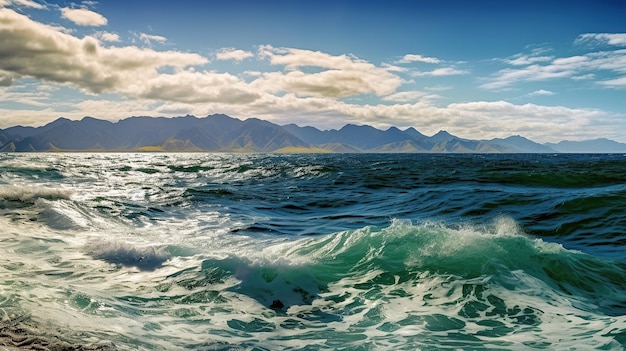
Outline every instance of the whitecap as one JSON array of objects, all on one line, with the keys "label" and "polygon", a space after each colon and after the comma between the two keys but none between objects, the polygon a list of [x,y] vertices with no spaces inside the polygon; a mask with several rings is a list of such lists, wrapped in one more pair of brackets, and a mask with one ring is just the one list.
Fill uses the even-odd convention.
[{"label": "whitecap", "polygon": [[86,246],[87,254],[97,259],[103,260],[112,264],[138,268],[143,271],[152,271],[162,267],[163,263],[169,259],[169,254],[162,248],[156,248],[151,246],[145,247],[136,247],[131,244],[127,243],[112,241],[97,241]]},{"label": "whitecap", "polygon": [[55,200],[69,200],[72,194],[71,190],[56,188],[35,187],[21,186],[0,186],[0,200],[6,205],[7,203],[18,204],[22,206],[34,204],[38,199]]}]

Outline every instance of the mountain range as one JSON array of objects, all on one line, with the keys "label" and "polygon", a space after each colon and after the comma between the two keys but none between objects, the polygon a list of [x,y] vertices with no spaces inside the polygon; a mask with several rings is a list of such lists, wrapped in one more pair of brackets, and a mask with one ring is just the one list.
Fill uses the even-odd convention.
[{"label": "mountain range", "polygon": [[254,118],[243,120],[220,114],[204,117],[186,116],[170,118],[160,117],[131,117],[114,122],[88,117],[78,121],[61,118],[40,127],[15,126],[0,131],[0,152],[103,151],[199,152],[203,151],[224,152],[272,152],[415,153],[435,152],[442,153],[626,153],[626,144],[604,139],[540,144],[521,136],[483,140],[464,139],[443,131],[428,137],[412,127],[404,130],[393,127],[386,130],[381,130],[368,125],[346,125],[338,130],[321,130],[309,126],[301,127],[294,124],[280,125]]}]

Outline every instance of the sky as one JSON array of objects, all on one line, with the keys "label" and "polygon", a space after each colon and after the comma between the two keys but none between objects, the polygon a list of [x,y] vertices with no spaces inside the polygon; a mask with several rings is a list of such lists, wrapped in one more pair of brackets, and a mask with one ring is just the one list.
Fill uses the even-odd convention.
[{"label": "sky", "polygon": [[260,118],[282,125],[291,123],[323,129],[337,129],[347,124],[367,124],[381,129],[413,127],[429,136],[443,129],[462,138],[487,139],[521,135],[538,142],[606,138],[626,143],[626,0],[562,1],[547,0],[505,1],[418,0],[410,1],[291,0],[167,1],[145,0],[121,1],[92,1],[0,0],[0,129],[17,125],[40,126],[62,117],[77,120],[87,116],[114,121],[131,116],[205,116],[221,112],[240,119]]}]

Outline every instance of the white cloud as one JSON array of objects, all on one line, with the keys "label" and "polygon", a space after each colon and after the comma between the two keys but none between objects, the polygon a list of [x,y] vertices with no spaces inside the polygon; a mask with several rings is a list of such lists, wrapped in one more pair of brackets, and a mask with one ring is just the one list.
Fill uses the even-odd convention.
[{"label": "white cloud", "polygon": [[250,58],[254,56],[254,54],[250,52],[238,49],[232,48],[221,48],[216,54],[216,60],[227,60],[242,61],[245,59]]},{"label": "white cloud", "polygon": [[108,21],[105,17],[100,14],[85,8],[71,9],[73,8],[61,8],[62,17],[63,17],[73,22],[78,25],[83,26],[101,26],[106,25]]},{"label": "white cloud", "polygon": [[429,91],[444,91],[452,89],[452,87],[450,86],[441,85],[437,85],[437,86],[428,87],[424,88]]},{"label": "white cloud", "polygon": [[167,115],[168,116],[179,116],[191,114],[201,115],[203,113],[197,114],[194,112],[196,109],[196,104],[180,103],[177,102],[173,103],[166,103],[160,106],[155,109],[159,116]]},{"label": "white cloud", "polygon": [[[132,94],[145,98],[156,100],[165,100],[189,103],[216,102],[230,104],[244,104],[249,103],[260,98],[260,94],[254,91],[243,81],[237,77],[227,73],[203,72],[190,72],[187,71],[174,74],[163,74],[157,75],[151,78],[144,83],[139,84]],[[131,90],[135,87],[129,87]]]},{"label": "white cloud", "polygon": [[[517,68],[506,68],[497,72],[485,83],[480,86],[482,89],[495,90],[507,89],[519,82],[540,81],[566,78],[576,80],[590,79],[595,76],[593,72],[601,70],[611,73],[626,74],[626,49],[620,50],[592,52],[582,55],[568,57],[556,58],[545,64],[533,64],[525,67]],[[610,84],[605,84],[613,86],[621,85],[621,81],[612,79]]]},{"label": "white cloud", "polygon": [[536,56],[520,55],[516,55],[503,61],[509,64],[516,66],[533,64],[539,62],[547,62],[552,60],[554,58],[551,56]]},{"label": "white cloud", "polygon": [[504,69],[497,72],[491,81],[480,85],[481,88],[489,90],[496,90],[505,89],[516,83],[524,81],[539,81],[558,78],[566,78],[574,75],[577,71],[569,69],[564,70],[557,66],[547,65],[548,66],[532,65],[521,69]]},{"label": "white cloud", "polygon": [[578,44],[588,43],[597,44],[595,43],[607,44],[617,46],[626,46],[626,33],[587,33],[581,35],[576,39],[575,43]]},{"label": "white cloud", "polygon": [[479,101],[459,104],[451,104],[446,108],[448,114],[452,115],[450,123],[460,129],[469,137],[473,135],[485,135],[487,139],[498,135],[505,136],[516,134],[520,134],[538,142],[555,141],[566,139],[574,140],[595,138],[599,135],[620,135],[611,129],[626,126],[626,122],[618,120],[614,121],[612,126],[606,125],[595,128],[593,124],[602,119],[608,119],[609,114],[598,110],[574,109],[561,106],[542,106],[531,104],[517,105],[502,101],[490,102]]},{"label": "white cloud", "polygon": [[[181,78],[191,79],[195,76],[187,71],[180,75],[161,76],[158,70],[164,67],[173,67],[181,72],[186,67],[206,64],[209,60],[197,54],[172,51],[157,51],[130,46],[126,47],[102,47],[97,39],[88,36],[80,39],[34,21],[9,9],[0,9],[0,58],[0,70],[15,77],[30,77],[44,81],[70,85],[80,88],[89,93],[118,92],[135,96],[149,95],[158,89],[150,84],[166,85],[163,81],[167,77],[178,84],[187,85],[192,82],[184,82]],[[171,84],[172,95],[168,97],[165,93],[157,94],[165,99],[177,99],[176,90]],[[212,73],[198,73],[201,82],[210,83],[206,78]],[[214,86],[215,90],[231,88],[228,86]]]},{"label": "white cloud", "polygon": [[[492,75],[488,81],[479,87],[490,90],[504,90],[509,89],[516,84],[521,82],[550,80],[555,79],[590,80],[599,77],[596,71],[604,71],[602,76],[613,73],[621,75],[626,74],[626,49],[618,49],[613,46],[626,46],[626,33],[588,33],[581,35],[575,40],[575,44],[589,43],[594,45],[587,47],[593,49],[589,52],[581,55],[564,57],[547,56],[543,55],[546,51],[545,49],[534,50],[529,54],[517,54],[501,61],[514,66],[525,66],[502,69]],[[626,86],[619,77],[615,79],[608,79],[598,84],[608,87]],[[596,44],[607,44],[612,46],[608,50],[592,51],[597,49]]]},{"label": "white cloud", "polygon": [[[206,103],[243,104],[260,99],[265,94],[275,93],[337,98],[365,94],[374,94],[381,96],[392,94],[403,82],[401,78],[385,69],[360,59],[346,55],[336,56],[314,51],[263,46],[259,53],[273,64],[285,66],[286,72],[268,72],[257,76],[247,75],[252,79],[251,84],[232,74],[207,71],[196,71],[194,67],[208,63],[208,59],[197,54],[172,51],[158,51],[131,46],[121,47],[103,47],[96,38],[88,36],[81,39],[32,20],[11,10],[0,9],[0,68],[3,72],[3,82],[6,86],[19,77],[30,77],[43,81],[59,83],[77,87],[88,93],[116,92],[134,97],[185,103]],[[320,70],[315,73],[306,73],[299,68],[311,66]],[[143,33],[143,37],[149,40],[166,40]],[[168,74],[162,73],[165,66],[175,68]]]},{"label": "white cloud", "polygon": [[608,87],[613,88],[626,88],[626,76],[614,79],[602,81],[598,82],[598,84]]},{"label": "white cloud", "polygon": [[0,101],[9,101],[26,105],[41,107],[48,106],[50,103],[49,99],[50,97],[50,92],[45,90],[31,91],[20,91],[8,89],[2,89],[0,92]]},{"label": "white cloud", "polygon": [[138,36],[141,41],[148,45],[152,45],[153,40],[154,42],[163,43],[167,41],[167,38],[162,36],[156,35],[152,35],[144,33],[139,33]]},{"label": "white cloud", "polygon": [[71,119],[79,119],[85,116],[92,116],[113,121],[132,116],[145,116],[154,115],[155,104],[153,101],[142,99],[122,100],[118,101],[93,99],[86,99],[79,102],[72,104],[73,111],[64,113],[64,116]]},{"label": "white cloud", "polygon": [[440,62],[440,60],[436,58],[432,57],[427,57],[417,54],[406,54],[403,58],[396,62],[399,63],[406,63],[419,62],[430,63],[435,64]]},{"label": "white cloud", "polygon": [[[0,108],[0,114],[4,117],[1,121],[0,128],[4,128],[17,125],[27,125],[38,126],[43,125],[56,119],[61,116],[74,120],[82,119],[85,116],[92,116],[102,119],[114,121],[131,116],[152,116],[155,112],[155,105],[153,101],[142,99],[123,100],[117,101],[93,99],[84,99],[78,102],[55,103],[53,107],[30,109],[12,110]],[[176,116],[176,114],[167,114],[167,116]],[[62,110],[54,110],[58,108]]]},{"label": "white cloud", "polygon": [[596,75],[592,73],[588,73],[590,74],[579,75],[571,77],[572,80],[588,80],[595,79],[596,77]]},{"label": "white cloud", "polygon": [[0,0],[0,8],[3,7],[14,5],[19,6],[30,7],[28,8],[42,9],[46,8],[45,6],[41,4],[31,0]]},{"label": "white cloud", "polygon": [[417,91],[405,91],[403,92],[399,92],[383,97],[382,101],[401,102],[407,102],[418,101],[425,97],[431,95],[428,93]]},{"label": "white cloud", "polygon": [[559,66],[567,68],[576,68],[589,61],[589,57],[583,56],[571,56],[573,57],[558,58],[554,59],[551,64],[557,66]]},{"label": "white cloud", "polygon": [[554,92],[542,89],[531,92],[531,93],[528,94],[528,96],[551,96],[556,94]]},{"label": "white cloud", "polygon": [[[283,92],[296,94],[300,96],[311,96],[339,98],[364,94],[374,94],[380,96],[392,94],[404,82],[401,78],[384,68],[378,67],[368,62],[352,56],[344,55],[335,56],[323,52],[289,48],[275,48],[268,45],[259,47],[258,56],[269,60],[271,64],[284,66],[287,72],[268,72],[251,84],[256,88],[273,93]],[[307,73],[300,69],[305,67],[314,68],[320,71],[313,73]]]},{"label": "white cloud", "polygon": [[398,66],[396,65],[392,65],[387,63],[383,63],[382,62],[381,67],[390,72],[399,72],[399,73],[403,72],[407,72],[408,70],[407,68]]},{"label": "white cloud", "polygon": [[466,70],[462,70],[451,67],[442,67],[444,68],[439,68],[431,71],[423,72],[414,72],[413,71],[412,76],[418,77],[416,76],[430,76],[439,77],[443,76],[462,75],[470,73]]},{"label": "white cloud", "polygon": [[1,123],[0,128],[5,128],[18,125],[27,126],[39,126],[57,119],[61,114],[53,108],[49,107],[44,109],[22,109],[18,110],[8,109],[3,109],[0,105],[0,113],[3,117],[0,123]]},{"label": "white cloud", "polygon": [[99,39],[103,41],[110,42],[119,42],[121,41],[119,35],[115,33],[112,33],[104,31],[101,31],[94,34]]}]

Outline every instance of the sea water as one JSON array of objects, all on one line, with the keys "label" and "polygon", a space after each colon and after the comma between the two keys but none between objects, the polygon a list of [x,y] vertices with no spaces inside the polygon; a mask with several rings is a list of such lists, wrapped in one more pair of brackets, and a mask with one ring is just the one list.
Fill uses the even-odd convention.
[{"label": "sea water", "polygon": [[0,154],[0,345],[81,345],[82,349],[143,350],[422,350],[446,349],[499,350],[572,349],[623,350],[626,342],[626,155],[336,154],[292,155],[260,154]]}]

